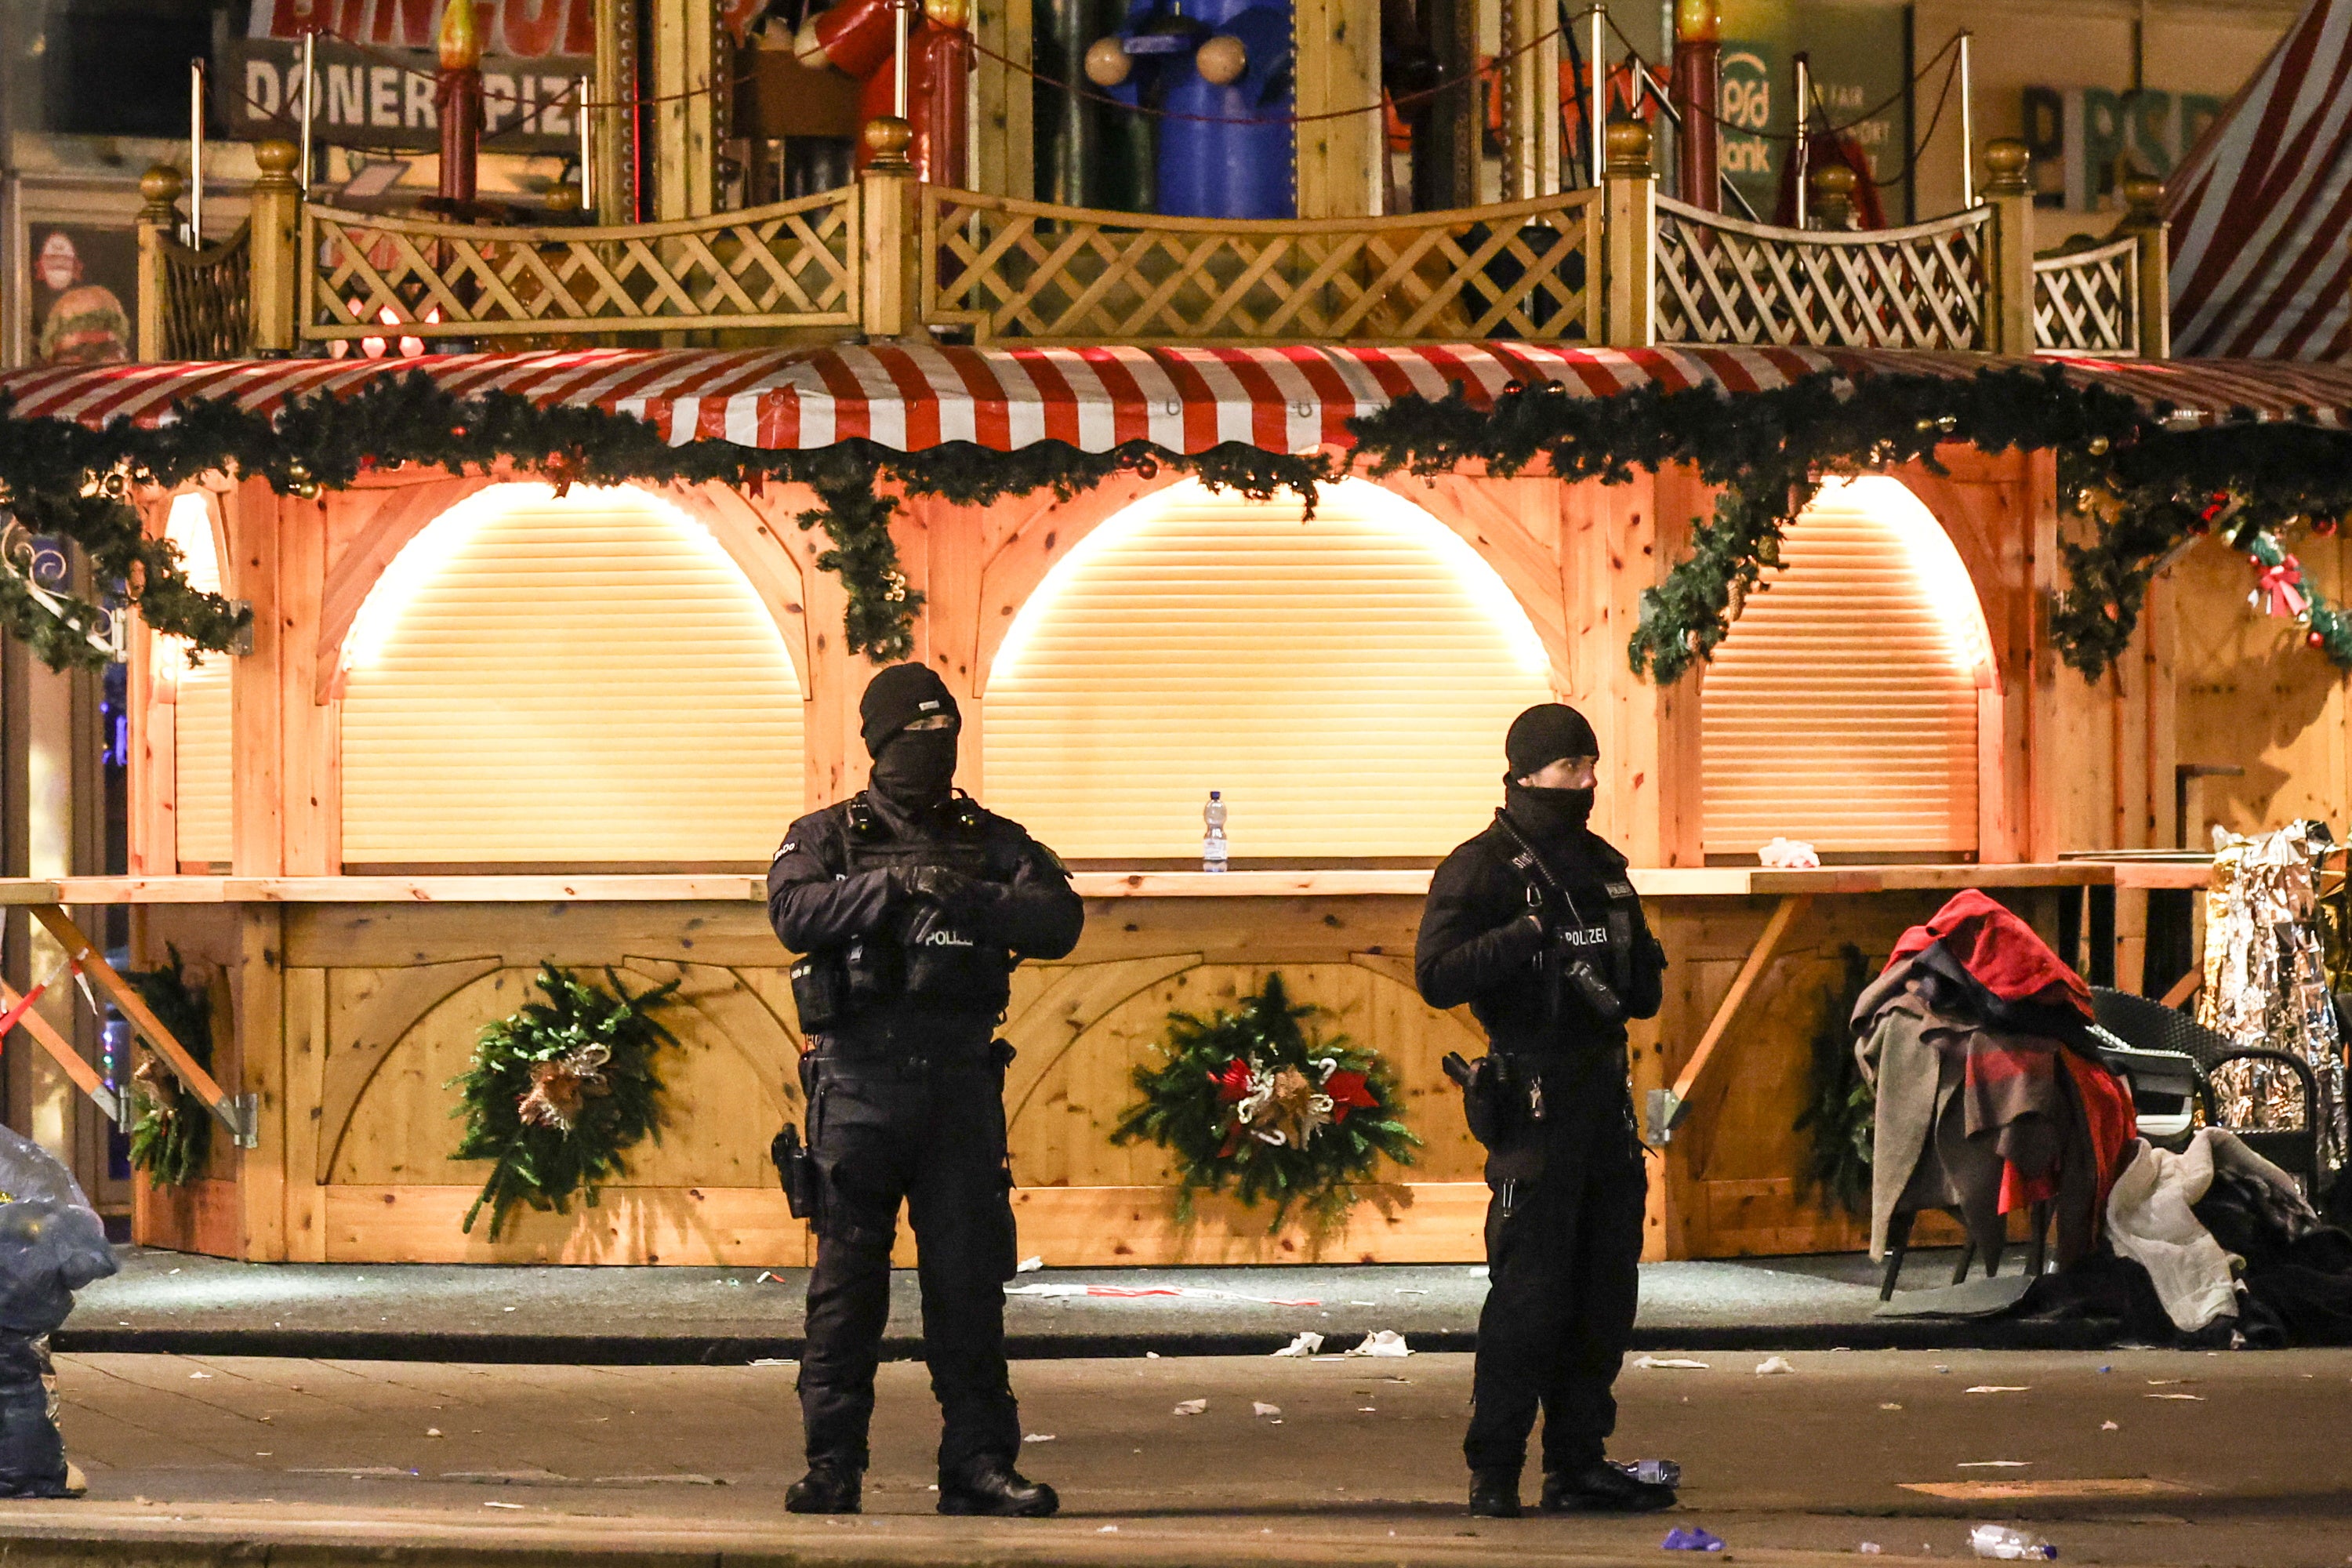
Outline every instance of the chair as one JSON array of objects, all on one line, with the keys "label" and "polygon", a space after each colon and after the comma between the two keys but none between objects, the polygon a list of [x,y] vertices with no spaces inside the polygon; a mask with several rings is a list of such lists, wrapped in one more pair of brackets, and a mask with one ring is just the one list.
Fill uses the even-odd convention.
[{"label": "chair", "polygon": [[2136,1054],[2166,1053],[2189,1056],[2197,1067],[2196,1092],[2209,1125],[2222,1126],[2215,1111],[2210,1079],[2215,1069],[2229,1062],[2262,1061],[2285,1068],[2300,1088],[2303,1126],[2294,1129],[2228,1127],[2254,1152],[2305,1180],[2306,1194],[2315,1196],[2319,1189],[2317,1089],[2309,1065],[2290,1053],[2265,1047],[2243,1047],[2178,1010],[2129,993],[2096,986],[2092,988],[2095,1021],[2101,1028],[2123,1040]]},{"label": "chair", "polygon": [[2152,1143],[2168,1146],[2184,1142],[2195,1125],[2197,1110],[2201,1103],[2211,1120],[2209,1089],[2196,1058],[2175,1050],[2145,1050],[2131,1046],[2104,1026],[2093,1025],[2089,1032],[2101,1063],[2128,1084],[2137,1113],[2137,1131]]}]

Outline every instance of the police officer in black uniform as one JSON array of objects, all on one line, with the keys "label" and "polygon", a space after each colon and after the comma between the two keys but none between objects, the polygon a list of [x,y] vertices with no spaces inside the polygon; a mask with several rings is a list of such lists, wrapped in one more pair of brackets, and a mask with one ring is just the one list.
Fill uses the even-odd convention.
[{"label": "police officer in black uniform", "polygon": [[1631,1100],[1626,1022],[1659,1011],[1664,960],[1627,879],[1627,859],[1588,829],[1599,750],[1590,724],[1570,707],[1545,703],[1521,713],[1507,731],[1505,804],[1487,830],[1456,848],[1433,875],[1415,951],[1417,988],[1433,1007],[1469,1005],[1488,1037],[1489,1054],[1475,1064],[1447,1063],[1463,1086],[1472,1131],[1487,1145],[1489,1293],[1480,1319],[1466,1457],[1472,1472],[1470,1512],[1497,1518],[1519,1514],[1519,1479],[1538,1405],[1543,1414],[1544,1510],[1646,1510],[1673,1505],[1673,1489],[1636,1479],[1604,1461],[1604,1444],[1616,1421],[1612,1386],[1634,1321],[1646,1180]]},{"label": "police officer in black uniform", "polygon": [[898,1208],[905,1201],[917,1238],[927,1361],[942,1415],[938,1511],[1041,1518],[1056,1510],[1055,1492],[1015,1471],[1022,1436],[1003,1351],[1003,1283],[1015,1273],[1016,1246],[1002,1089],[1011,1047],[992,1039],[1007,1003],[1010,973],[1024,957],[1062,958],[1078,941],[1084,910],[1060,862],[1021,828],[952,791],[961,717],[954,698],[930,668],[908,662],[878,671],[861,700],[862,735],[874,762],[868,791],[795,822],[772,865],[767,890],[771,922],[786,947],[806,956],[792,972],[808,1050],[801,1064],[809,1125],[805,1149],[790,1127],[778,1140],[777,1161],[817,1236],[800,1381],[809,1472],[786,1495],[795,1513],[857,1512]]}]

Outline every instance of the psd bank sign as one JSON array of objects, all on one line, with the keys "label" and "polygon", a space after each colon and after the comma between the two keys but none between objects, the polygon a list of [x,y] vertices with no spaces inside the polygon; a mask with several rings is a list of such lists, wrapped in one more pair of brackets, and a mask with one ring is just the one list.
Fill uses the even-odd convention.
[{"label": "psd bank sign", "polygon": [[[313,134],[320,143],[399,151],[436,150],[436,47],[445,0],[251,0],[243,35],[230,39],[222,66],[213,74],[215,116],[240,140],[294,135],[302,117],[301,37],[315,30],[318,96]],[[562,153],[577,148],[576,82],[593,69],[595,0],[475,0],[482,26],[485,150]]]},{"label": "psd bank sign", "polygon": [[2221,96],[2148,89],[2118,92],[2104,89],[2029,87],[2023,89],[2024,140],[2032,156],[2036,205],[2085,213],[2118,204],[2110,200],[2123,177],[2135,171],[2165,179],[2188,155],[2225,104]]}]

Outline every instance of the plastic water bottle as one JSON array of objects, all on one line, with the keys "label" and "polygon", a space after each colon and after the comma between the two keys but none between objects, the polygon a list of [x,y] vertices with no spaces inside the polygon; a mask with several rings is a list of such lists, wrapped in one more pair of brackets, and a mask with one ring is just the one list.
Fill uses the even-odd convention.
[{"label": "plastic water bottle", "polygon": [[1204,872],[1223,873],[1229,869],[1228,843],[1224,826],[1227,817],[1227,807],[1222,800],[1222,791],[1211,790],[1203,812],[1205,828],[1202,868]]},{"label": "plastic water bottle", "polygon": [[2056,1547],[2042,1538],[2013,1528],[1991,1524],[1980,1524],[1972,1529],[1969,1541],[1975,1555],[1981,1559],[2054,1561],[2058,1554]]}]

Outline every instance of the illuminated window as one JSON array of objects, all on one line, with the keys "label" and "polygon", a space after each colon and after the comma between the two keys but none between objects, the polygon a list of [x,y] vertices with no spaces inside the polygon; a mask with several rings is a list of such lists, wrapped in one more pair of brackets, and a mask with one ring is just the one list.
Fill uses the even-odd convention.
[{"label": "illuminated window", "polygon": [[1787,533],[1781,571],[1766,574],[1705,673],[1702,695],[1706,851],[1711,855],[1747,858],[1775,835],[1810,842],[1827,854],[1972,854],[1979,847],[1979,693],[1995,683],[1990,640],[1969,575],[1939,522],[1897,479],[1872,476],[1830,481]]},{"label": "illuminated window", "polygon": [[1551,698],[1545,653],[1533,626],[1496,574],[1453,531],[1401,498],[1363,480],[1327,487],[1309,522],[1296,501],[1254,502],[1187,481],[1135,504],[1074,546],[1023,608],[990,672],[985,700],[984,796],[1067,857],[1198,858],[1206,792],[1223,791],[1235,858],[1437,857],[1478,830],[1499,802],[1503,734],[1518,710]]},{"label": "illuminated window", "polygon": [[509,484],[479,491],[432,522],[405,546],[371,593],[346,640],[341,736],[344,864],[764,863],[803,800],[801,695],[784,643],[748,581],[704,527],[658,498],[635,489],[575,488],[560,499],[544,484]]},{"label": "illuminated window", "polygon": [[[218,653],[204,655],[200,664],[190,667],[185,639],[158,636],[153,647],[157,675],[173,691],[173,786],[177,861],[184,866],[226,865],[232,858],[231,657]],[[188,493],[174,499],[166,521],[165,538],[180,551],[184,573],[193,587],[210,594],[224,592],[219,551],[210,507],[203,494]]]}]

